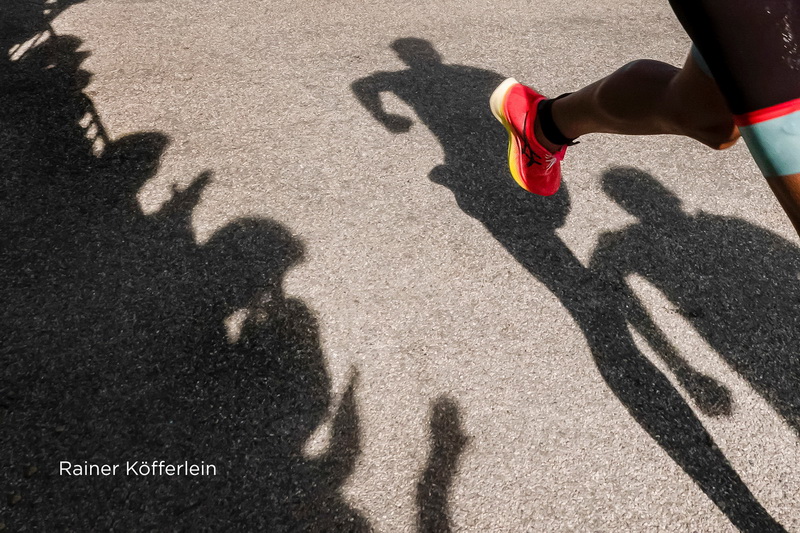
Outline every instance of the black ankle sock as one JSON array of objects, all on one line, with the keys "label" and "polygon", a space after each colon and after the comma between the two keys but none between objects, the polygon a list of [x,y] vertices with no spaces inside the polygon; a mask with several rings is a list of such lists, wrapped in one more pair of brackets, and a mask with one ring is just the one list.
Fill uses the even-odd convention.
[{"label": "black ankle sock", "polygon": [[545,138],[555,145],[566,145],[571,146],[578,143],[574,139],[570,139],[564,135],[555,123],[552,114],[552,103],[556,100],[567,96],[572,93],[565,93],[553,99],[546,99],[541,101],[538,105],[537,115],[539,119],[541,128]]}]

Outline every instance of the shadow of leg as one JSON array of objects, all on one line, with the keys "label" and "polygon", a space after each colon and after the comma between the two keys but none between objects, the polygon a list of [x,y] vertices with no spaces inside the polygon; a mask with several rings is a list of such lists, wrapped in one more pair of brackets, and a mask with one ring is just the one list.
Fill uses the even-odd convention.
[{"label": "shadow of leg", "polygon": [[665,376],[635,348],[632,341],[621,328],[615,332],[606,321],[603,328],[589,327],[587,331],[599,371],[609,386],[633,417],[724,513],[735,526],[742,531],[756,533],[785,531],[758,502],[691,409]]}]

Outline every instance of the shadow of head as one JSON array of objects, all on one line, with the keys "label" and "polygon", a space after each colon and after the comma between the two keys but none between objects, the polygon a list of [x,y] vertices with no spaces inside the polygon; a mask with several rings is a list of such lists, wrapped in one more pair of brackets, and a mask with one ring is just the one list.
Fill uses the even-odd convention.
[{"label": "shadow of head", "polygon": [[629,213],[641,221],[655,221],[679,218],[683,213],[681,200],[651,175],[638,169],[626,167],[616,167],[604,172],[602,179],[602,187],[607,196],[613,200]]},{"label": "shadow of head", "polygon": [[238,309],[252,304],[254,296],[280,297],[282,290],[281,283],[288,270],[293,266],[301,262],[304,254],[304,246],[286,227],[272,220],[248,219],[241,219],[220,228],[203,247],[206,261],[212,274],[207,282],[212,286],[216,286],[216,293],[220,295],[226,308],[230,310]]},{"label": "shadow of head", "polygon": [[418,38],[408,37],[395,40],[391,45],[391,47],[402,61],[413,68],[417,68],[436,65],[442,62],[441,56],[429,41]]},{"label": "shadow of head", "polygon": [[106,149],[104,157],[122,172],[141,178],[151,177],[157,170],[162,156],[170,141],[168,136],[157,132],[144,132],[127,135],[111,143]]}]

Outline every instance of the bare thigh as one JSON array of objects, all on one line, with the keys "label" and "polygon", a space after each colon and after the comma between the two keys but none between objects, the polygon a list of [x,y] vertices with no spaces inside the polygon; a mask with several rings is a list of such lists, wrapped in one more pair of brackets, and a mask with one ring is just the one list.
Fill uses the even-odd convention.
[{"label": "bare thigh", "polygon": [[723,149],[731,146],[739,139],[739,133],[725,98],[714,79],[700,67],[691,52],[687,58],[683,67],[672,79],[668,93],[668,106],[676,124],[680,124],[684,130],[676,133],[687,135],[715,149]]}]

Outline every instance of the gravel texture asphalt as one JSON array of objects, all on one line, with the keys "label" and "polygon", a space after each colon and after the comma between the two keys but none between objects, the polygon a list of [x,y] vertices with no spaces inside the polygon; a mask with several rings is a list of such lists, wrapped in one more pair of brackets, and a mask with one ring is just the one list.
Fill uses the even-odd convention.
[{"label": "gravel texture asphalt", "polygon": [[690,46],[666,1],[328,1],[4,0],[0,5],[0,254],[3,374],[0,401],[0,527],[12,531],[290,531],[345,532],[800,531],[800,243],[742,144],[718,153],[684,138],[589,135],[567,153],[562,190],[548,199],[517,189],[505,168],[505,133],[488,110],[488,95],[508,75],[551,95],[577,89],[636,58],[650,58],[680,65]]}]

